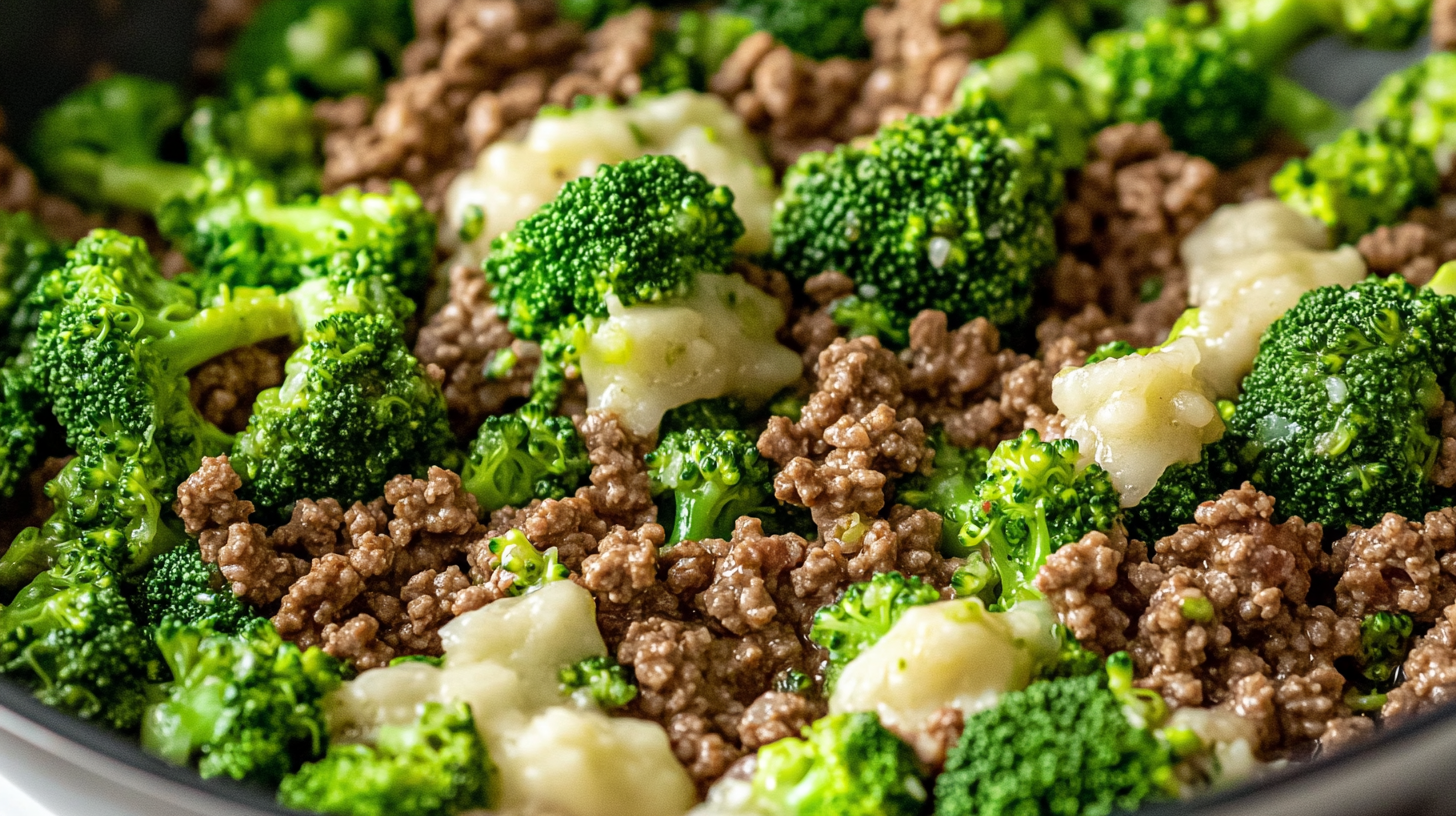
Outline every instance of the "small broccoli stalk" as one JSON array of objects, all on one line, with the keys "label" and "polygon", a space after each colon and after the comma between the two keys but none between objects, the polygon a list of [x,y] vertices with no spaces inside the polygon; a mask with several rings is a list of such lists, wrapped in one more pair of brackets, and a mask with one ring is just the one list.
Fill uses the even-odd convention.
[{"label": "small broccoli stalk", "polygon": [[759,749],[751,783],[751,794],[754,805],[763,812],[791,816],[914,816],[925,812],[929,796],[929,776],[911,748],[879,723],[877,716],[871,713],[852,713],[827,716],[802,729],[802,738],[786,737]]},{"label": "small broccoli stalk", "polygon": [[983,448],[963,449],[946,440],[943,426],[932,431],[928,441],[935,452],[932,471],[927,475],[917,473],[903,479],[897,486],[899,503],[935,512],[942,517],[941,550],[948,556],[964,557],[970,553],[961,542],[960,530],[971,517],[971,508],[979,499],[978,488],[986,473],[986,463],[991,453]]},{"label": "small broccoli stalk", "polygon": [[134,601],[141,616],[149,626],[157,627],[166,619],[188,624],[208,623],[218,634],[237,634],[262,621],[259,611],[237,598],[216,565],[203,560],[196,544],[184,544],[160,555],[154,560],[141,582],[140,591]]},{"label": "small broccoli stalk", "polygon": [[486,417],[470,450],[461,475],[464,488],[475,496],[483,509],[489,512],[508,506],[520,507],[535,499],[560,499],[574,491],[592,468],[584,444],[571,418],[550,415],[546,407],[538,403],[529,403],[513,414]]},{"label": "small broccoli stalk", "polygon": [[760,30],[767,32],[796,52],[817,60],[825,60],[835,57],[861,59],[869,57],[870,47],[864,28],[865,13],[876,4],[876,0],[819,0],[813,3],[804,3],[797,0],[727,0],[726,10],[749,19]]},{"label": "small broccoli stalk", "polygon": [[410,0],[271,0],[256,12],[229,54],[226,77],[232,89],[271,90],[286,86],[313,99],[357,93],[377,95],[385,78],[399,70],[403,47],[414,38],[414,19]]},{"label": "small broccoli stalk", "polygon": [[664,94],[686,89],[706,91],[710,80],[735,48],[756,29],[753,21],[737,14],[716,10],[706,12],[689,10],[678,14],[666,28],[658,31],[655,37],[653,57],[640,71],[643,92]]},{"label": "small broccoli stalk", "polygon": [[807,153],[789,171],[773,219],[774,264],[799,282],[828,269],[840,270],[856,282],[860,299],[880,303],[897,327],[906,327],[922,309],[945,311],[954,326],[981,316],[1002,327],[1018,323],[1028,314],[1034,280],[1056,257],[1052,217],[1061,200],[1061,174],[1054,171],[1046,139],[1018,132],[990,101],[932,118],[914,115],[883,127],[869,144],[842,145],[830,153]]},{"label": "small broccoli stalk", "polygon": [[216,634],[209,623],[186,624],[170,619],[155,630],[155,639],[173,679],[156,691],[162,700],[147,709],[142,723],[141,744],[148,752],[179,765],[196,764],[203,778],[227,776],[237,780],[272,785],[305,762],[322,756],[327,745],[328,732],[322,698],[342,684],[342,665],[316,646],[303,651],[284,641],[270,624],[258,625],[239,635]]},{"label": "small broccoli stalk", "polygon": [[844,330],[844,335],[850,338],[866,336],[875,337],[884,346],[891,349],[903,349],[909,342],[908,324],[897,314],[880,301],[850,295],[834,302],[830,307],[830,315],[835,324]]},{"label": "small broccoli stalk", "polygon": [[245,159],[258,174],[277,183],[281,200],[291,201],[305,195],[318,195],[320,183],[320,138],[309,100],[294,91],[260,94],[247,93],[235,99],[204,98],[198,101],[186,125],[189,159],[195,165],[205,165],[209,159],[227,161]]},{"label": "small broccoli stalk", "polygon": [[584,659],[561,669],[558,676],[562,693],[584,703],[590,703],[608,710],[624,707],[637,697],[638,692],[631,671],[610,657],[597,656]]},{"label": "small broccoli stalk", "polygon": [[1031,583],[1052,552],[1090,532],[1111,530],[1119,515],[1120,496],[1105,471],[1095,463],[1078,468],[1078,444],[1070,438],[1043,443],[1035,430],[1026,430],[1020,437],[1000,443],[986,462],[986,476],[977,489],[978,501],[971,503],[970,517],[960,533],[964,547],[975,549],[985,545],[999,583],[999,605],[1008,608],[1018,601],[1040,599],[1040,594]]},{"label": "small broccoli stalk", "polygon": [[1367,615],[1361,621],[1361,642],[1359,650],[1345,674],[1350,686],[1345,691],[1345,702],[1353,710],[1359,712],[1377,712],[1384,705],[1387,693],[1401,681],[1400,670],[1411,647],[1414,622],[1410,615],[1382,611]]},{"label": "small broccoli stalk", "polygon": [[146,629],[136,623],[122,590],[121,578],[94,559],[77,556],[41,574],[8,607],[0,608],[0,674],[31,689],[37,698],[48,705],[124,732],[136,730],[147,701],[146,683],[158,680],[159,658]]},{"label": "small broccoli stalk", "polygon": [[383,482],[401,473],[423,476],[431,465],[450,466],[454,442],[441,389],[409,351],[400,324],[393,316],[345,311],[325,317],[308,331],[308,341],[285,361],[285,383],[258,395],[248,426],[233,444],[232,462],[244,480],[244,492],[262,508],[276,512],[299,499],[314,496],[329,496],[347,504],[376,495]]},{"label": "small broccoli stalk", "polygon": [[672,433],[693,430],[737,430],[742,431],[747,429],[749,412],[741,399],[729,397],[697,400],[670,410],[665,414],[660,427],[660,435],[665,436]]},{"label": "small broccoli stalk", "polygon": [[1396,223],[1412,208],[1434,202],[1439,186],[1439,173],[1429,150],[1390,138],[1380,132],[1349,129],[1333,141],[1320,146],[1307,158],[1293,158],[1270,180],[1274,193],[1291,207],[1326,223],[1338,243],[1350,243],[1380,226]]},{"label": "small broccoli stalk", "polygon": [[907,577],[897,572],[876,574],[868,581],[850,585],[834,603],[816,611],[809,636],[810,640],[828,652],[828,660],[825,670],[825,687],[830,689],[845,665],[869,648],[889,631],[908,608],[940,601],[939,591],[915,577]]},{"label": "small broccoli stalk", "polygon": [[1311,149],[1337,138],[1341,132],[1350,126],[1352,117],[1349,111],[1336,105],[1301,85],[1281,75],[1273,75],[1271,79],[1270,93],[1266,114],[1270,122]]},{"label": "small broccoli stalk", "polygon": [[1260,66],[1275,66],[1314,38],[1335,33],[1353,44],[1369,48],[1402,49],[1414,43],[1429,18],[1430,0],[1216,0],[1221,24],[1237,42],[1250,51]]},{"label": "small broccoli stalk", "polygon": [[1280,514],[1316,521],[1338,531],[1349,524],[1372,525],[1388,512],[1419,518],[1435,494],[1429,480],[1440,446],[1439,416],[1456,353],[1456,314],[1451,299],[1428,289],[1416,289],[1397,276],[1387,279],[1371,277],[1350,287],[1328,286],[1307,293],[1263,334],[1252,372],[1242,381],[1243,392],[1228,422],[1228,445],[1238,469],[1259,489],[1278,498]]},{"label": "small broccoli stalk", "polygon": [[1456,53],[1438,51],[1430,54],[1419,63],[1387,76],[1355,110],[1356,123],[1367,130],[1379,129],[1412,145],[1424,148],[1435,156],[1443,174],[1451,170],[1451,156],[1456,153],[1456,97],[1449,90],[1456,82]]},{"label": "small broccoli stalk", "polygon": [[543,552],[536,549],[519,529],[511,529],[505,535],[490,539],[488,543],[488,550],[497,562],[497,569],[512,576],[508,591],[511,596],[519,596],[532,592],[554,582],[567,579],[570,575],[569,569],[559,562],[556,548],[550,548]]},{"label": "small broccoli stalk", "polygon": [[738,517],[772,512],[774,505],[771,466],[758,452],[755,438],[742,431],[689,430],[666,435],[646,458],[654,496],[660,504],[659,519],[670,531],[667,546],[683,541],[698,541],[712,538],[729,539]]},{"label": "small broccoli stalk", "polygon": [[334,743],[323,758],[282,779],[278,793],[278,801],[288,808],[349,816],[453,816],[463,812],[492,808],[498,797],[498,771],[480,737],[469,705],[460,701],[448,705],[432,701],[423,705],[419,719],[408,726],[384,725],[371,745]]}]

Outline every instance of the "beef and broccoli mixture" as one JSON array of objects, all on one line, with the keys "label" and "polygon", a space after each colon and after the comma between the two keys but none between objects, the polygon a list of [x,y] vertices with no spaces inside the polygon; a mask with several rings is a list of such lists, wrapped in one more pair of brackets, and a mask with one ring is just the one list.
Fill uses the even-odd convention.
[{"label": "beef and broccoli mixture", "polygon": [[[210,0],[198,21],[197,96],[104,67],[0,151],[0,498],[0,674],[53,706],[135,738],[151,754],[265,789],[291,808],[357,816],[951,816],[1104,814],[1180,797],[1335,753],[1456,698],[1456,51],[1456,3],[1445,0],[729,0],[725,4],[566,0]],[[1289,57],[1320,36],[1371,48],[1405,49],[1429,30],[1437,50],[1384,80],[1352,111],[1326,101],[1283,75]]]}]

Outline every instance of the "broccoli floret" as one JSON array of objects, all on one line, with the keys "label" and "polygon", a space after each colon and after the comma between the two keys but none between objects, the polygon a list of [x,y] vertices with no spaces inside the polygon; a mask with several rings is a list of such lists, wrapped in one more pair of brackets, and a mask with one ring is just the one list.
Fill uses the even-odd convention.
[{"label": "broccoli floret", "polygon": [[742,400],[730,396],[710,399],[698,400],[670,410],[665,414],[660,427],[660,435],[665,436],[672,433],[693,430],[746,430],[748,412]]},{"label": "broccoli floret", "polygon": [[377,95],[385,78],[397,72],[403,48],[415,35],[411,0],[269,0],[255,12],[230,53],[226,71],[229,84],[236,89],[266,89],[291,88],[313,99],[357,93]]},{"label": "broccoli floret", "polygon": [[659,503],[659,523],[670,530],[667,544],[715,538],[729,539],[738,517],[771,512],[774,505],[771,465],[757,451],[756,438],[742,431],[687,430],[666,435],[646,458],[654,497]]},{"label": "broccoli floret", "polygon": [[513,576],[508,591],[511,596],[520,596],[541,588],[550,583],[567,579],[571,572],[559,562],[556,548],[550,548],[545,551],[538,551],[519,529],[511,529],[505,535],[490,539],[487,545],[489,553],[496,559],[498,569]]},{"label": "broccoli floret", "polygon": [[1431,0],[1217,0],[1220,24],[1239,43],[1250,51],[1260,65],[1271,66],[1281,62],[1311,40],[1326,34],[1337,34],[1356,45],[1373,48],[1399,49],[1411,46],[1429,19]]},{"label": "broccoli floret", "polygon": [[802,738],[787,737],[759,749],[752,781],[752,798],[764,811],[789,816],[914,816],[925,811],[929,796],[928,775],[911,748],[880,724],[876,715],[869,713],[848,713],[823,717],[803,729]]},{"label": "broccoli floret", "polygon": [[1356,120],[1361,126],[1372,130],[1378,128],[1437,155],[1449,154],[1456,139],[1456,54],[1437,50],[1412,67],[1388,75],[1356,110]]},{"label": "broccoli floret", "polygon": [[561,330],[591,318],[606,318],[608,294],[626,306],[659,301],[685,293],[699,273],[722,273],[732,258],[732,248],[744,229],[733,209],[733,194],[725,187],[716,187],[674,157],[650,156],[604,167],[596,175],[568,182],[556,198],[495,241],[484,265],[485,276],[495,287],[493,296],[514,335],[541,342]]},{"label": "broccoli floret", "polygon": [[1381,611],[1367,615],[1361,621],[1361,646],[1344,673],[1350,684],[1345,693],[1345,701],[1353,711],[1377,712],[1386,702],[1386,695],[1401,679],[1399,672],[1411,647],[1414,622],[1408,614]]},{"label": "broccoli floret", "polygon": [[934,451],[933,469],[929,475],[916,473],[903,479],[898,486],[898,501],[913,507],[934,511],[942,517],[941,549],[946,555],[963,556],[967,553],[961,542],[960,530],[970,518],[971,506],[979,500],[979,486],[986,474],[986,465],[990,452],[983,448],[963,449],[946,440],[943,428],[936,428],[927,440]]},{"label": "broccoli floret", "polygon": [[845,666],[885,635],[909,608],[940,601],[939,591],[915,577],[907,577],[897,572],[876,574],[870,580],[850,585],[833,604],[821,608],[815,614],[808,638],[828,652],[828,661],[825,668],[825,686],[829,689]]},{"label": "broccoli floret", "polygon": [[835,324],[842,329],[845,336],[851,338],[866,336],[875,337],[884,346],[891,349],[902,349],[909,344],[908,323],[888,306],[879,300],[850,295],[834,302],[830,308],[830,315]]},{"label": "broccoli floret", "polygon": [[170,619],[155,630],[155,639],[173,679],[156,692],[163,700],[147,708],[142,724],[141,743],[146,750],[176,764],[196,764],[203,778],[226,776],[242,781],[273,785],[305,762],[322,756],[327,745],[328,733],[322,698],[342,684],[342,664],[315,646],[303,651],[282,639],[271,625],[258,625],[239,635],[217,634],[207,622],[189,625]]},{"label": "broccoli floret", "polygon": [[[935,816],[974,816],[978,814],[1045,813],[1105,816],[1116,811],[1134,811],[1144,802],[1174,797],[1180,792],[1174,772],[1176,756],[1149,726],[1158,725],[1157,704],[1131,690],[1131,664],[1124,652],[1108,658],[1108,673],[1058,678],[1004,694],[994,707],[971,716],[958,743],[949,752],[945,767],[935,786]],[[1133,723],[1125,711],[1146,712],[1135,717],[1143,722]]]},{"label": "broccoli floret", "polygon": [[187,123],[186,132],[190,160],[195,165],[205,165],[208,159],[232,160],[245,158],[256,173],[276,182],[281,200],[291,201],[305,195],[317,195],[320,184],[320,140],[311,103],[300,94],[287,91],[257,95],[249,93],[238,99],[205,98],[198,101]]},{"label": "broccoli floret", "polygon": [[258,394],[248,426],[232,446],[232,462],[245,483],[244,492],[262,508],[277,511],[303,497],[328,496],[346,504],[376,495],[386,480],[400,473],[422,476],[431,465],[450,466],[454,444],[443,393],[408,349],[401,326],[393,316],[344,312],[325,317],[308,331],[308,341],[286,360],[284,384]]},{"label": "broccoli floret", "polygon": [[175,86],[133,75],[119,74],[90,84],[72,93],[44,113],[34,128],[30,149],[33,165],[48,184],[83,202],[98,205],[112,205],[149,212],[170,197],[180,194],[197,182],[197,173],[187,165],[165,161],[161,156],[165,139],[180,127],[187,113],[183,100]]},{"label": "broccoli floret", "polygon": [[373,745],[333,744],[323,759],[303,766],[299,771],[282,779],[278,794],[279,802],[290,808],[347,816],[451,816],[466,811],[491,808],[497,797],[498,773],[477,731],[468,703],[443,704],[431,702],[424,705],[419,719],[409,726],[381,726]]},{"label": "broccoli floret", "polygon": [[0,368],[0,499],[14,495],[16,488],[31,472],[48,429],[44,414],[46,403],[45,397],[35,385],[25,364],[12,364]]},{"label": "broccoli floret", "polygon": [[1027,316],[1034,280],[1056,257],[1052,216],[1061,199],[1061,181],[1043,138],[1016,133],[990,102],[933,118],[913,115],[884,127],[868,145],[841,145],[833,153],[807,153],[786,173],[784,194],[776,206],[773,224],[775,265],[800,282],[827,269],[840,270],[855,280],[860,298],[881,302],[905,326],[921,309],[945,310],[954,325],[982,316],[1001,327],[1017,323]]},{"label": "broccoli floret", "polygon": [[[1026,131],[1040,125],[1049,126],[1052,134],[1054,159],[1058,169],[1069,170],[1080,168],[1086,163],[1091,136],[1099,123],[1089,107],[1084,86],[1078,77],[1058,63],[1047,64],[1039,56],[1024,49],[1031,48],[1033,44],[1015,41],[1000,55],[973,63],[957,90],[958,105],[973,105],[988,100],[1000,106],[1009,125],[1015,129]],[[1074,35],[1066,31],[1068,41],[1074,41]]]},{"label": "broccoli floret", "polygon": [[1271,180],[1272,191],[1287,204],[1328,224],[1337,243],[1350,243],[1378,227],[1398,222],[1412,208],[1434,202],[1441,177],[1430,152],[1422,147],[1407,144],[1379,133],[1349,128],[1332,142],[1320,146],[1307,158],[1292,158]]},{"label": "broccoli floret", "polygon": [[755,31],[754,23],[745,17],[720,11],[685,11],[677,16],[671,25],[655,34],[653,59],[640,70],[643,91],[663,94],[686,89],[706,91],[711,78],[742,41]]},{"label": "broccoli floret", "polygon": [[76,556],[38,576],[8,607],[0,608],[0,673],[30,688],[42,702],[75,715],[100,722],[120,731],[134,731],[138,725],[147,701],[146,683],[160,679],[161,661],[146,629],[136,624],[116,574],[92,559]]},{"label": "broccoli floret", "polygon": [[1125,341],[1112,341],[1099,346],[1088,357],[1084,365],[1089,366],[1107,359],[1117,359],[1137,353],[1138,349]]},{"label": "broccoli floret", "polygon": [[199,624],[205,621],[219,634],[237,634],[260,622],[259,612],[235,596],[216,564],[204,562],[197,544],[183,544],[155,558],[143,579],[134,601],[142,618],[150,626],[158,626],[167,618],[186,624]]},{"label": "broccoli floret", "polygon": [[463,487],[476,497],[483,509],[492,511],[509,506],[522,507],[533,499],[559,499],[571,493],[579,486],[591,467],[585,446],[572,420],[568,417],[552,416],[545,406],[538,403],[529,403],[512,414],[487,417],[478,432],[462,471]]},{"label": "broccoli floret", "polygon": [[1124,520],[1130,537],[1150,544],[1175,532],[1180,525],[1193,523],[1196,508],[1204,502],[1214,500],[1224,491],[1237,486],[1236,465],[1231,460],[1227,444],[1220,442],[1205,446],[1200,460],[1195,463],[1178,463],[1167,468],[1147,495],[1136,506],[1125,509]]},{"label": "broccoli floret", "polygon": [[37,311],[28,302],[31,293],[46,273],[65,265],[67,245],[52,238],[29,214],[0,211],[0,339],[0,349],[7,357],[18,352],[39,321]]},{"label": "broccoli floret", "polygon": [[1349,288],[1331,286],[1310,291],[1264,333],[1252,372],[1243,381],[1244,392],[1229,419],[1226,441],[1239,468],[1257,487],[1278,499],[1280,512],[1341,530],[1348,524],[1374,525],[1386,511],[1418,518],[1433,494],[1428,479],[1439,449],[1439,413],[1445,398],[1442,389],[1452,372],[1453,339],[1456,335],[1456,301],[1426,289],[1415,289],[1397,276],[1385,280],[1373,276]]},{"label": "broccoli floret", "polygon": [[767,31],[794,51],[816,60],[825,60],[835,57],[861,59],[869,56],[870,46],[863,25],[865,14],[878,0],[818,0],[809,4],[796,0],[727,0],[726,10],[750,19],[759,30]]},{"label": "broccoli floret", "polygon": [[581,698],[605,709],[621,708],[629,704],[638,694],[632,672],[610,657],[597,656],[584,659],[560,670],[558,677],[563,694]]},{"label": "broccoli floret", "polygon": [[1017,438],[1000,443],[986,462],[986,476],[977,489],[977,500],[970,504],[970,516],[961,533],[963,545],[970,548],[988,547],[990,563],[1000,581],[999,603],[1006,608],[1019,601],[1042,597],[1031,583],[1052,552],[1092,531],[1109,532],[1120,514],[1120,498],[1108,475],[1097,463],[1078,468],[1078,443],[1071,439],[1042,442],[1036,430],[1027,430]]},{"label": "broccoli floret", "polygon": [[1197,3],[1152,20],[1139,30],[1100,33],[1089,42],[1089,57],[1080,72],[1091,92],[1092,102],[1107,121],[1118,122],[1159,121],[1176,148],[1209,158],[1218,164],[1230,164],[1250,155],[1257,143],[1270,91],[1269,75],[1256,64],[1252,56],[1219,28],[1208,25],[1206,10]]}]

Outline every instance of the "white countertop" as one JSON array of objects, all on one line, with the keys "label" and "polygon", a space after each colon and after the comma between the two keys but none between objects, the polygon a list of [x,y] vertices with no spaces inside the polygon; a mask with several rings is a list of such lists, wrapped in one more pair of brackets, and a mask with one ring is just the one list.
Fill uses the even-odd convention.
[{"label": "white countertop", "polygon": [[4,777],[0,777],[0,802],[5,803],[4,812],[8,816],[51,816],[51,814],[18,789]]}]

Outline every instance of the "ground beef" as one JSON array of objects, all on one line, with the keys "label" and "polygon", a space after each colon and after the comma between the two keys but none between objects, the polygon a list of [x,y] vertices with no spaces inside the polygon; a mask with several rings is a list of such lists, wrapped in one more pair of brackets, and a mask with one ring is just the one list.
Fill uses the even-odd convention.
[{"label": "ground beef", "polygon": [[1396,725],[1408,721],[1421,713],[1456,700],[1456,607],[1447,607],[1435,626],[1417,640],[1402,667],[1405,681],[1390,692],[1382,711],[1383,721],[1389,725]]},{"label": "ground beef", "polygon": [[[88,214],[68,199],[42,192],[35,174],[9,149],[0,143],[0,210],[31,213],[54,237],[76,241],[92,229],[103,225],[103,219]],[[0,138],[4,135],[4,114],[0,110]]]},{"label": "ground beef", "polygon": [[1136,565],[1146,560],[1146,546],[1140,541],[1131,542],[1119,527],[1109,534],[1094,531],[1052,553],[1034,580],[1035,586],[1046,598],[1061,621],[1084,646],[1104,656],[1126,648],[1133,623],[1140,616],[1147,599],[1132,586],[1127,576]]},{"label": "ground beef", "polygon": [[799,736],[803,728],[826,713],[822,702],[817,703],[799,694],[775,691],[769,691],[761,695],[746,708],[737,726],[742,746],[746,751],[754,751],[763,746],[781,739]]},{"label": "ground beef", "polygon": [[597,516],[608,523],[634,528],[655,520],[656,507],[652,499],[650,482],[644,457],[654,446],[653,441],[636,436],[622,424],[615,414],[593,410],[576,422],[585,444],[592,467],[589,476],[590,485],[578,489],[577,497],[589,502]]},{"label": "ground beef", "polygon": [[[438,365],[446,374],[443,389],[449,407],[452,425],[462,437],[472,434],[486,416],[502,412],[514,401],[530,397],[532,380],[540,354],[539,345],[514,339],[489,296],[489,286],[479,268],[456,264],[450,271],[449,300],[420,331],[414,353],[421,363]],[[501,352],[513,356],[516,361],[503,376],[491,376],[486,370]]]},{"label": "ground beef", "polygon": [[1432,8],[1432,41],[1435,48],[1446,50],[1456,50],[1456,0],[1434,0]]},{"label": "ground beef", "polygon": [[275,343],[238,348],[189,371],[191,401],[206,419],[228,433],[240,433],[247,425],[254,401],[260,392],[283,383],[283,363],[288,351]]},{"label": "ground beef", "polygon": [[1372,272],[1385,275],[1400,274],[1414,285],[1420,286],[1428,282],[1442,264],[1456,259],[1456,195],[1443,195],[1435,207],[1416,209],[1409,214],[1405,223],[1382,227],[1361,238],[1357,245]]},{"label": "ground beef", "polygon": [[1204,159],[1175,151],[1158,123],[1113,125],[1094,136],[1092,160],[1079,172],[1070,176],[1067,203],[1058,217],[1059,246],[1064,251],[1051,277],[1050,292],[1053,304],[1074,314],[1093,303],[1118,321],[1133,319],[1139,305],[1158,298],[1147,291],[1149,286],[1177,292],[1186,285],[1178,251],[1182,239],[1214,211],[1217,169]]},{"label": "ground beef", "polygon": [[1409,613],[1419,621],[1434,621],[1456,597],[1456,519],[1456,511],[1445,509],[1425,515],[1424,523],[1412,523],[1395,514],[1387,514],[1372,528],[1354,528],[1333,546],[1333,568],[1340,577],[1335,589],[1337,612],[1358,619],[1378,611]]}]

